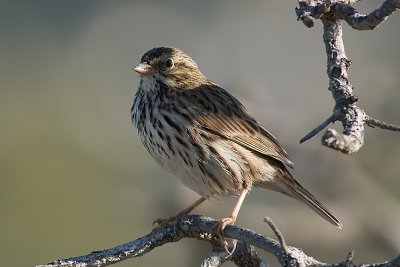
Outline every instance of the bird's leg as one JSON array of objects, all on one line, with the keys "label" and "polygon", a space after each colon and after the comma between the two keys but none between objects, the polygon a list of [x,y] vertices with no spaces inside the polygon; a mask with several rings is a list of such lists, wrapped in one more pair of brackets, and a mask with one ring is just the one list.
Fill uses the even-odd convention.
[{"label": "bird's leg", "polygon": [[227,225],[233,225],[236,221],[239,211],[244,200],[249,190],[250,189],[243,189],[239,197],[236,202],[231,214],[230,217],[224,218],[221,219],[216,226],[217,230],[217,234],[219,237],[221,241],[222,245],[226,252],[230,255],[232,255],[235,250],[237,242],[236,238],[232,241],[233,243],[233,247],[232,251],[228,251],[228,244],[225,238],[224,234],[224,230]]},{"label": "bird's leg", "polygon": [[203,197],[200,197],[199,199],[186,208],[175,215],[170,217],[171,218],[161,219],[162,218],[157,219],[152,223],[157,225],[153,230],[153,231],[158,229],[164,226],[169,223],[174,221],[180,217],[189,213],[195,208],[204,202],[207,198]]}]

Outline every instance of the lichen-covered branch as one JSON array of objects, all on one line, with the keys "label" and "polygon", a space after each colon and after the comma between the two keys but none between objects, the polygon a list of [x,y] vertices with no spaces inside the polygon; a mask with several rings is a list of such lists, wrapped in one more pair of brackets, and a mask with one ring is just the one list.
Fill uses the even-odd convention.
[{"label": "lichen-covered branch", "polygon": [[[183,238],[194,238],[212,243],[213,250],[211,254],[203,261],[202,266],[212,267],[219,266],[226,261],[232,261],[239,266],[267,266],[266,262],[259,256],[254,247],[256,247],[272,254],[277,258],[282,266],[349,267],[349,266],[356,267],[352,261],[352,256],[341,262],[334,264],[322,263],[307,255],[300,249],[288,245],[286,253],[279,242],[266,236],[258,234],[253,231],[236,227],[230,225],[225,228],[225,236],[231,238],[237,239],[238,243],[236,249],[232,255],[227,255],[223,248],[219,246],[219,241],[217,235],[213,234],[217,221],[200,215],[186,215],[177,220],[175,223],[165,225],[149,234],[127,243],[108,249],[93,252],[87,255],[57,260],[47,264],[35,266],[37,267],[95,267],[106,266],[132,258],[142,256],[155,248],[171,242],[177,242]],[[389,262],[369,264],[358,265],[361,267],[387,267],[400,266],[400,255]]]},{"label": "lichen-covered branch", "polygon": [[367,115],[365,111],[356,105],[358,98],[353,92],[353,87],[350,82],[347,72],[351,62],[346,56],[343,41],[342,20],[344,20],[354,28],[360,30],[372,29],[376,27],[395,11],[400,8],[400,0],[387,0],[378,8],[366,16],[361,14],[350,5],[355,1],[347,0],[299,0],[299,6],[296,11],[299,20],[302,20],[307,27],[312,27],[316,18],[322,21],[324,29],[323,40],[326,48],[327,60],[327,73],[329,80],[329,88],[335,101],[335,105],[332,115],[308,134],[300,140],[301,143],[313,137],[334,121],[342,121],[343,130],[342,134],[334,129],[328,129],[322,138],[322,144],[329,147],[347,154],[352,154],[358,151],[364,145],[364,125],[375,126],[385,129],[395,131],[399,131],[400,127],[395,125],[383,122],[373,119]]},{"label": "lichen-covered branch", "polygon": [[334,110],[335,117],[342,122],[343,128],[343,135],[333,130],[329,129],[322,138],[322,143],[327,146],[335,149],[347,154],[351,154],[358,151],[364,143],[364,128],[365,112],[356,106],[357,97],[353,93],[353,89],[348,77],[347,71],[351,63],[346,56],[344,48],[342,26],[340,20],[322,19],[324,30],[323,39],[325,44],[328,64],[327,71],[329,79],[329,88],[336,103]]},{"label": "lichen-covered branch", "polygon": [[251,245],[240,240],[238,241],[235,250],[232,245],[228,246],[228,251],[234,251],[233,255],[229,255],[224,247],[216,240],[212,244],[212,250],[208,256],[204,259],[201,265],[203,267],[210,267],[221,266],[225,262],[230,261],[234,262],[238,266],[246,266],[263,267],[268,266],[265,260],[260,257],[257,252],[254,246]]},{"label": "lichen-covered branch", "polygon": [[385,0],[382,5],[367,15],[359,13],[352,5],[356,1],[346,0],[299,0],[299,7],[295,9],[299,20],[301,20],[309,28],[314,26],[315,19],[320,19],[328,14],[332,18],[344,20],[353,28],[359,30],[371,30],[377,27],[381,23],[387,19],[387,17],[400,8],[400,0]]},{"label": "lichen-covered branch", "polygon": [[339,18],[344,20],[353,28],[359,30],[372,30],[376,28],[379,24],[386,20],[388,16],[392,14],[395,10],[400,8],[400,0],[386,0],[380,7],[374,10],[374,11],[367,15],[360,14],[357,10],[348,4],[339,3],[332,6],[332,10]]}]

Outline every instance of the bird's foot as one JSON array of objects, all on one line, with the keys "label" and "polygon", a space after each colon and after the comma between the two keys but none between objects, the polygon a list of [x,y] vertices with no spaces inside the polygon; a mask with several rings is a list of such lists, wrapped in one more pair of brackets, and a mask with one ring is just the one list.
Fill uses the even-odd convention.
[{"label": "bird's foot", "polygon": [[234,225],[236,219],[232,217],[226,217],[228,218],[223,218],[215,225],[216,231],[216,233],[220,239],[221,243],[221,245],[224,249],[229,255],[230,257],[234,252],[236,248],[237,242],[237,240],[236,239],[232,239],[232,245],[233,247],[231,251],[228,248],[228,243],[225,238],[225,234],[224,231],[226,226],[229,225]]},{"label": "bird's foot", "polygon": [[155,224],[157,225],[153,228],[152,233],[168,224],[175,221],[180,217],[178,216],[172,216],[168,218],[159,218],[155,220],[154,220],[152,224],[155,225]]},{"label": "bird's foot", "polygon": [[199,199],[189,206],[174,216],[172,216],[166,219],[161,218],[157,219],[153,222],[153,225],[156,224],[158,225],[151,231],[153,232],[163,227],[169,223],[176,221],[176,220],[185,215],[190,213],[191,211],[202,203],[208,198],[205,197],[200,197]]}]

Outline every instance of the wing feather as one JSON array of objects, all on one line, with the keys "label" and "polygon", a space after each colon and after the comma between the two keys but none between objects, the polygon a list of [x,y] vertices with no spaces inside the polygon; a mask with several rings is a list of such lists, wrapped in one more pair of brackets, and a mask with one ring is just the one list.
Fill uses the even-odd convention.
[{"label": "wing feather", "polygon": [[286,152],[280,145],[275,137],[253,118],[242,104],[235,98],[222,88],[214,84],[206,85],[183,92],[179,98],[184,102],[186,107],[195,117],[196,123],[204,130],[210,133],[230,140],[250,150],[275,159],[285,164],[290,167],[293,167],[293,163],[289,158]]}]

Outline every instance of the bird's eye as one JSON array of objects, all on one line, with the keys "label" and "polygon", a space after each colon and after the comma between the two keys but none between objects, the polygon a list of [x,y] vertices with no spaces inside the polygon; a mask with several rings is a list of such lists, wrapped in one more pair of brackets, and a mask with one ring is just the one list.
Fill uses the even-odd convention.
[{"label": "bird's eye", "polygon": [[170,58],[168,58],[165,62],[165,66],[168,68],[172,68],[174,65],[174,63],[172,59]]}]

